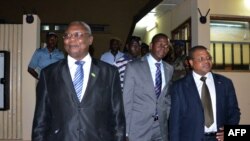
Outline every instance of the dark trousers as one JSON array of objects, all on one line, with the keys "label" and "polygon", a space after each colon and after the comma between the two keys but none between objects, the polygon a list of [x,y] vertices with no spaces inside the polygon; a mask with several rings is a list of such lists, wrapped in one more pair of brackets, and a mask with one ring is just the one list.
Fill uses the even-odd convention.
[{"label": "dark trousers", "polygon": [[217,135],[210,136],[206,136],[205,134],[204,139],[204,141],[217,141],[216,136]]}]

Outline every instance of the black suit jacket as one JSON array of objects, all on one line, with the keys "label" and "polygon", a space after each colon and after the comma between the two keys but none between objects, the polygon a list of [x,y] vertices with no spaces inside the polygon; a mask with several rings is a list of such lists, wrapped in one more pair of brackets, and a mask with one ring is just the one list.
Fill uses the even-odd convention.
[{"label": "black suit jacket", "polygon": [[103,62],[93,59],[92,61],[89,79],[85,94],[81,102],[78,101],[72,81],[66,58],[47,67],[41,71],[41,76],[36,89],[37,92],[35,113],[33,122],[32,137],[32,141],[125,141],[125,121],[123,103],[119,77],[117,69]]}]

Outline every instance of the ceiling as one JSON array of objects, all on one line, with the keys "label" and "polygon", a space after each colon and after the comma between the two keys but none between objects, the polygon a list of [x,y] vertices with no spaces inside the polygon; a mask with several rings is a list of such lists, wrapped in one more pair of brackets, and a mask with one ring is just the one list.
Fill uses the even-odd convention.
[{"label": "ceiling", "polygon": [[[112,36],[114,35],[121,38],[124,42],[130,33],[131,29],[135,15],[138,15],[152,0],[94,0],[36,0],[5,0],[1,1],[0,10],[0,23],[14,23],[21,24],[22,20],[23,14],[28,13],[33,13],[38,15],[41,19],[41,23],[48,24],[52,23],[57,24],[67,24],[71,21],[78,20],[82,20],[90,24],[97,24],[110,25],[112,29],[109,34]],[[163,0],[160,4],[153,9],[156,16],[160,16],[173,8],[178,4],[185,0]],[[145,32],[145,27],[144,29],[135,27],[135,32]]]},{"label": "ceiling", "polygon": [[[163,0],[162,2],[153,9],[152,9],[150,13],[154,13],[154,14],[156,18],[161,16],[167,12],[170,11],[179,4],[185,0]],[[142,27],[137,24],[135,27],[134,33],[133,34],[138,36],[142,36],[146,33],[146,29],[145,25],[144,28],[142,25]]]},{"label": "ceiling", "polygon": [[160,16],[165,13],[171,10],[176,6],[183,1],[185,0],[163,0],[156,8],[155,6],[156,16]]}]

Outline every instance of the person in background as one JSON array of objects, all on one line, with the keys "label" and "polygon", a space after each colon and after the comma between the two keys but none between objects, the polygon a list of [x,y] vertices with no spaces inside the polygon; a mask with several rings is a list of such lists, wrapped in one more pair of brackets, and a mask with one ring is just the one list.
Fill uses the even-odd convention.
[{"label": "person in background", "polygon": [[32,141],[125,141],[125,120],[121,88],[120,86],[119,73],[116,67],[107,64],[99,60],[92,58],[89,53],[89,47],[93,41],[92,33],[90,27],[85,22],[75,21],[69,24],[63,36],[64,42],[64,48],[68,55],[65,59],[59,61],[45,68],[41,71],[41,75],[37,85],[36,104],[32,130]]},{"label": "person in background", "polygon": [[170,124],[169,129],[170,137],[170,141],[224,141],[224,125],[235,125],[239,124],[240,118],[240,111],[239,109],[235,91],[233,84],[231,80],[221,75],[211,72],[212,66],[212,59],[206,47],[202,46],[195,46],[190,49],[188,55],[190,64],[193,70],[184,77],[174,82],[170,90],[171,100]]},{"label": "person in background", "polygon": [[119,40],[115,38],[114,38],[110,40],[110,50],[106,52],[101,55],[101,60],[112,65],[114,65],[114,64],[117,60],[118,59],[124,55],[124,53],[120,52],[120,48],[121,44],[120,40]]},{"label": "person in background", "polygon": [[173,61],[172,66],[173,64],[174,70],[173,79],[174,81],[179,79],[183,77],[187,74],[189,70],[186,70],[186,64],[185,60],[186,62],[185,47],[185,43],[181,41],[176,41],[172,44],[173,46],[174,57]]},{"label": "person in background", "polygon": [[136,59],[139,58],[140,54],[140,44],[141,40],[140,37],[134,36],[132,36],[128,42],[126,46],[127,50],[127,52],[113,64],[117,67],[118,67],[119,72],[120,76],[121,86],[123,89],[123,84],[125,71],[127,63]]},{"label": "person in background", "polygon": [[168,141],[168,120],[170,109],[170,96],[167,91],[170,84],[173,72],[173,67],[167,63],[161,60],[167,54],[169,47],[170,42],[168,36],[162,33],[160,33],[155,35],[152,39],[150,46],[151,50],[149,54],[146,55],[140,59],[135,60],[128,63],[125,72],[124,85],[123,94],[126,122],[126,127],[127,139],[130,141]]},{"label": "person in background", "polygon": [[39,79],[40,71],[47,66],[60,60],[64,58],[64,56],[63,52],[60,51],[57,47],[58,40],[58,36],[53,32],[48,32],[46,36],[46,44],[47,46],[43,48],[36,49],[36,50],[33,55],[28,66],[28,71],[32,76],[38,80]]},{"label": "person in background", "polygon": [[148,52],[149,54],[149,45],[145,44],[147,43],[142,43],[141,46],[141,56],[143,56],[147,54]]},{"label": "person in background", "polygon": [[174,58],[174,49],[172,44],[170,41],[169,49],[167,50],[169,50],[167,54],[166,55],[162,60],[170,64],[171,66],[173,64]]}]

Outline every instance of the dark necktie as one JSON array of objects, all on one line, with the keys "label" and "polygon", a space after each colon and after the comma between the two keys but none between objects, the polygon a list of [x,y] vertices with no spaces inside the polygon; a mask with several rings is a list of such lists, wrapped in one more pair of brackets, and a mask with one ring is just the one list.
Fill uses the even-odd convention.
[{"label": "dark necktie", "polygon": [[157,69],[156,70],[155,85],[155,92],[157,99],[161,93],[162,82],[161,69],[161,64],[159,63],[155,63]]},{"label": "dark necktie", "polygon": [[203,83],[201,91],[201,99],[204,111],[205,121],[205,125],[206,127],[210,127],[213,123],[214,121],[213,116],[213,112],[211,99],[209,90],[205,82],[206,81],[206,77],[201,77],[201,79],[199,80],[203,81]]},{"label": "dark necktie", "polygon": [[77,66],[76,73],[75,71],[75,76],[73,82],[76,93],[79,101],[81,101],[82,92],[83,82],[84,74],[83,70],[83,66],[84,62],[82,61],[76,61],[75,63]]}]

